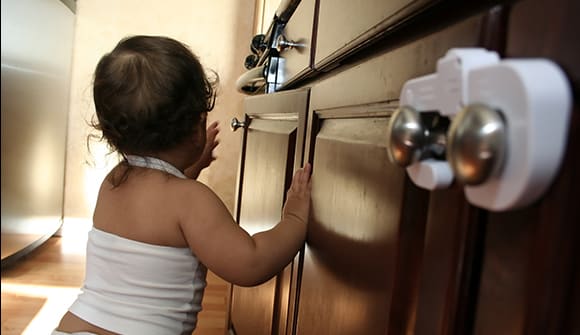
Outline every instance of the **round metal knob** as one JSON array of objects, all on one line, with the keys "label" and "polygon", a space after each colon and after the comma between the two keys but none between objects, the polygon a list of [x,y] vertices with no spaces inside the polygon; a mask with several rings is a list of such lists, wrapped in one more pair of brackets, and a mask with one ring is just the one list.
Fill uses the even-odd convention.
[{"label": "round metal knob", "polygon": [[420,159],[426,139],[426,133],[421,121],[419,113],[411,107],[404,106],[396,110],[390,120],[388,125],[387,136],[387,149],[389,157],[392,162],[404,167],[409,166]]},{"label": "round metal knob", "polygon": [[239,127],[244,128],[246,127],[246,122],[243,122],[239,121],[235,116],[231,121],[230,125],[232,130],[232,131],[236,131]]},{"label": "round metal knob", "polygon": [[502,114],[498,111],[481,104],[475,104],[467,107],[453,119],[448,135],[447,156],[456,177],[462,182],[469,185],[478,185],[484,182],[501,168],[505,159],[507,142],[507,135],[505,122]]}]

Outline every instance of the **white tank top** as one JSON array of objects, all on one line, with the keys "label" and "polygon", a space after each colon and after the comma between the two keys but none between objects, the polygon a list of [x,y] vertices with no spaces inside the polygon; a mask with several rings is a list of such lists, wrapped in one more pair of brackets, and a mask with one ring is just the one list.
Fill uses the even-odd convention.
[{"label": "white tank top", "polygon": [[[85,281],[80,295],[70,308],[69,311],[87,322],[116,333],[132,335],[190,334],[195,328],[206,284],[206,269],[192,253],[190,249],[155,245],[132,240],[94,228],[88,234]],[[186,178],[180,171],[168,163],[155,158],[128,156],[129,164],[162,170],[181,178]]]}]

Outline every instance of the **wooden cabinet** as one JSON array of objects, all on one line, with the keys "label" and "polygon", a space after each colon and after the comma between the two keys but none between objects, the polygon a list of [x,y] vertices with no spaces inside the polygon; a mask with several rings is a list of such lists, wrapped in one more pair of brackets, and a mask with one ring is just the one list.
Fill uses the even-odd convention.
[{"label": "wooden cabinet", "polygon": [[[383,334],[388,327],[398,263],[417,265],[416,255],[401,252],[401,234],[415,234],[420,240],[423,224],[424,206],[414,213],[409,203],[426,204],[427,194],[406,183],[404,172],[388,163],[385,147],[384,134],[388,123],[389,106],[378,111],[376,107],[354,112],[349,108],[320,112],[314,111],[312,130],[313,141],[309,149],[313,164],[312,217],[309,224],[308,239],[304,257],[296,330],[297,334]],[[411,193],[406,197],[402,196],[406,192]]]},{"label": "wooden cabinet", "polygon": [[[403,84],[407,80],[433,71],[437,60],[452,46],[476,46],[479,40],[479,33],[486,22],[482,16],[475,16],[429,36],[407,44],[394,51],[380,54],[314,85],[311,92],[307,155],[313,164],[313,211],[304,259],[296,330],[296,334],[402,334],[412,330],[420,281],[419,277],[429,203],[429,192],[417,188],[406,178],[405,171],[388,161],[386,147],[387,124]],[[461,194],[455,197],[455,202],[437,209],[441,215],[448,210],[446,224],[454,228],[459,218],[454,207],[466,205]],[[443,191],[445,198],[454,191]]]},{"label": "wooden cabinet", "polygon": [[475,300],[476,307],[473,330],[475,334],[579,334],[580,272],[580,210],[577,200],[580,196],[580,100],[578,88],[580,83],[580,44],[576,43],[578,39],[577,16],[580,12],[580,2],[563,0],[554,1],[531,0],[518,2],[511,7],[506,27],[505,57],[545,57],[557,62],[566,73],[573,89],[574,98],[566,154],[557,177],[545,195],[537,202],[520,210],[501,213],[485,213],[482,226],[481,267],[478,271],[479,288]]},{"label": "wooden cabinet", "polygon": [[[309,89],[305,130],[295,132],[298,145],[293,159],[284,164],[265,161],[262,155],[251,162],[247,153],[242,165],[255,170],[274,164],[288,171],[290,165],[297,167],[300,156],[313,164],[312,214],[305,247],[283,274],[269,284],[272,293],[265,308],[244,320],[267,316],[269,328],[258,326],[241,334],[490,334],[580,334],[580,290],[580,209],[576,199],[580,198],[580,131],[578,89],[580,81],[580,45],[576,41],[575,17],[580,13],[580,2],[571,0],[525,0],[503,4],[499,1],[479,1],[472,5],[450,1],[404,1],[376,4],[372,11],[360,2],[338,2],[334,8],[329,1],[320,0],[314,65],[324,69],[313,77],[291,85]],[[401,88],[407,80],[435,72],[437,60],[455,47],[481,47],[498,52],[503,57],[546,57],[558,63],[566,73],[572,87],[574,102],[565,157],[557,178],[543,197],[525,208],[503,212],[490,212],[468,204],[461,184],[456,182],[446,189],[427,191],[414,186],[403,169],[388,161],[386,151],[386,126],[398,103]],[[347,21],[335,13],[343,4],[353,13],[370,13],[352,16],[349,36],[331,28],[334,23]],[[251,101],[275,101],[267,94],[247,99]],[[237,308],[252,306],[250,297]],[[272,176],[282,175],[284,171],[270,171]],[[248,195],[241,194],[242,208]],[[251,184],[261,188],[263,180]]]},{"label": "wooden cabinet", "polygon": [[386,31],[393,28],[409,17],[436,1],[422,0],[397,0],[393,1],[373,0],[320,0],[320,7],[318,19],[317,40],[317,49],[315,59],[315,68],[320,69],[327,66],[360,48]]},{"label": "wooden cabinet", "polygon": [[[245,123],[242,154],[236,211],[237,220],[242,227],[251,234],[271,228],[280,221],[286,190],[290,184],[295,168],[301,166],[307,106],[308,90],[303,89],[249,98],[245,102]],[[286,318],[290,295],[290,284],[292,267],[291,265],[278,276],[261,285],[249,288],[234,286],[232,292],[230,314],[230,326],[238,334],[281,334],[285,332]]]},{"label": "wooden cabinet", "polygon": [[301,0],[298,6],[289,21],[285,26],[281,36],[287,41],[298,44],[296,47],[290,47],[281,51],[280,54],[284,61],[283,67],[284,69],[283,77],[284,85],[290,85],[313,72],[312,59],[314,54],[315,46],[314,31],[315,33],[315,13],[317,9],[317,0]]}]

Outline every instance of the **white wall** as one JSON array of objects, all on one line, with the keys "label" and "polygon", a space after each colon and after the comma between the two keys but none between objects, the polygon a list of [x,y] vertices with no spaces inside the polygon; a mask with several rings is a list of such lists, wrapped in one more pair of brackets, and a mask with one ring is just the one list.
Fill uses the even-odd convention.
[{"label": "white wall", "polygon": [[93,71],[101,56],[112,49],[120,39],[128,35],[144,34],[169,36],[188,44],[197,55],[204,66],[218,72],[221,82],[215,109],[209,115],[209,121],[219,120],[221,125],[220,144],[216,152],[218,158],[210,168],[200,176],[200,180],[206,182],[221,198],[233,213],[235,186],[241,140],[241,132],[232,133],[229,129],[229,122],[233,116],[241,117],[243,96],[235,91],[235,80],[244,72],[243,61],[249,50],[249,45],[252,35],[254,8],[254,0],[217,0],[213,1],[171,0],[164,1],[152,0],[77,0],[76,32],[74,45],[67,152],[64,216],[66,224],[78,220],[85,221],[91,219],[99,185],[106,174],[116,161],[116,155],[106,155],[107,151],[104,145],[93,142],[90,154],[87,150],[87,136],[91,130],[86,124],[94,114],[91,83]]}]

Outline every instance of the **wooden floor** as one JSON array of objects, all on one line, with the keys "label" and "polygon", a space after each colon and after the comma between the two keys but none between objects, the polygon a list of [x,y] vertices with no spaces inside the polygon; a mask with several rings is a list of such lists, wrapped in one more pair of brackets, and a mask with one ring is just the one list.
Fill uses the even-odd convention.
[{"label": "wooden floor", "polygon": [[17,234],[13,233],[9,234],[3,233],[2,232],[0,241],[1,245],[1,255],[2,261],[9,257],[17,253],[21,250],[32,244],[43,237],[43,235],[33,234]]},{"label": "wooden floor", "polygon": [[[50,334],[79,292],[84,276],[86,233],[79,233],[77,230],[76,234],[65,234],[61,237],[53,237],[40,247],[19,261],[13,266],[2,271],[1,278],[1,335],[18,335],[22,334],[35,335]],[[228,291],[228,284],[208,271],[208,281],[203,302],[203,310],[198,316],[198,326],[195,335],[225,335],[226,296]]]}]

